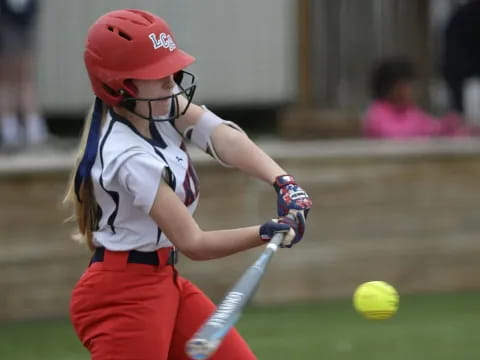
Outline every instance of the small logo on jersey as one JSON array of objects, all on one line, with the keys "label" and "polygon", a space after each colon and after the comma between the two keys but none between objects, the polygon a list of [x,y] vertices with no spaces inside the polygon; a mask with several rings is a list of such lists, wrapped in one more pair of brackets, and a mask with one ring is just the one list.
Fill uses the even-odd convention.
[{"label": "small logo on jersey", "polygon": [[176,50],[176,45],[171,36],[171,35],[164,33],[160,33],[158,39],[154,33],[150,33],[152,34],[149,34],[149,37],[152,41],[154,48],[154,49],[158,49],[162,47],[167,48],[172,52],[175,48]]},{"label": "small logo on jersey", "polygon": [[179,162],[183,161],[183,158],[182,158],[178,156],[176,156],[176,160]]}]

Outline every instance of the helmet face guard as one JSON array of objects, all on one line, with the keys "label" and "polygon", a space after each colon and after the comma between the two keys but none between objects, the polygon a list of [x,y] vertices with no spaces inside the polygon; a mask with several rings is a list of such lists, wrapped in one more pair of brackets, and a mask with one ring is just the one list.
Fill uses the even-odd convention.
[{"label": "helmet face guard", "polygon": [[[171,95],[157,98],[152,98],[126,97],[121,101],[120,105],[137,116],[146,120],[156,122],[169,121],[173,120],[186,113],[194,95],[196,88],[196,80],[194,74],[182,70],[174,75],[174,80],[180,90]],[[170,99],[171,108],[169,116],[155,117],[152,112],[152,103],[156,101],[165,101]],[[136,104],[141,101],[148,102],[148,115],[138,113],[135,109]],[[180,96],[185,96],[187,100],[187,103],[184,109],[180,109],[180,106],[178,98]]]}]

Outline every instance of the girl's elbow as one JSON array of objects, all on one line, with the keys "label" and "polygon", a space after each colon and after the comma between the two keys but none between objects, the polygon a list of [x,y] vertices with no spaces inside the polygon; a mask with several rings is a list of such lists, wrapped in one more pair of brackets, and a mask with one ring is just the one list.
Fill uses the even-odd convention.
[{"label": "girl's elbow", "polygon": [[179,249],[181,253],[187,257],[189,259],[193,261],[197,261],[206,260],[200,251],[190,248],[186,248],[182,249]]},{"label": "girl's elbow", "polygon": [[178,250],[186,257],[193,261],[197,261],[208,260],[209,258],[205,253],[204,246],[203,248],[202,243],[201,236],[197,237],[198,238],[193,238],[189,241],[181,246],[177,246]]}]

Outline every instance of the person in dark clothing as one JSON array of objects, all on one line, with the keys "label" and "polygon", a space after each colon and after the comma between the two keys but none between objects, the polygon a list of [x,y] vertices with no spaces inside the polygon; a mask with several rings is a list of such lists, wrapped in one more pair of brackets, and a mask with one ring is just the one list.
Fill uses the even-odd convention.
[{"label": "person in dark clothing", "polygon": [[38,13],[38,0],[32,0],[15,1],[11,0],[0,0],[0,145],[2,149],[19,149],[24,145],[30,146],[45,143],[48,138],[48,129],[44,118],[39,110],[35,79],[35,32]]},{"label": "person in dark clothing", "polygon": [[480,34],[480,1],[476,0],[472,0],[461,6],[456,9],[448,21],[446,27],[444,36],[443,75],[447,83],[449,89],[451,100],[451,105],[455,111],[463,113],[464,109],[464,83],[469,77],[480,76],[480,48],[479,44]]}]

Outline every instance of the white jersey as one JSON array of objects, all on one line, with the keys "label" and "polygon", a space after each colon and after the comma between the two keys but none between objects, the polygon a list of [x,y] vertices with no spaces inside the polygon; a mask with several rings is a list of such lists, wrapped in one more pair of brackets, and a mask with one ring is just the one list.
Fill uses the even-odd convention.
[{"label": "white jersey", "polygon": [[127,120],[112,112],[108,117],[103,128],[96,159],[91,172],[95,195],[100,215],[98,228],[94,233],[94,244],[115,251],[129,250],[152,251],[162,247],[173,246],[149,214],[162,178],[166,178],[169,186],[173,189],[193,215],[198,201],[198,180],[183,142],[183,138],[169,121],[153,123],[149,124],[153,139],[144,138]]}]

